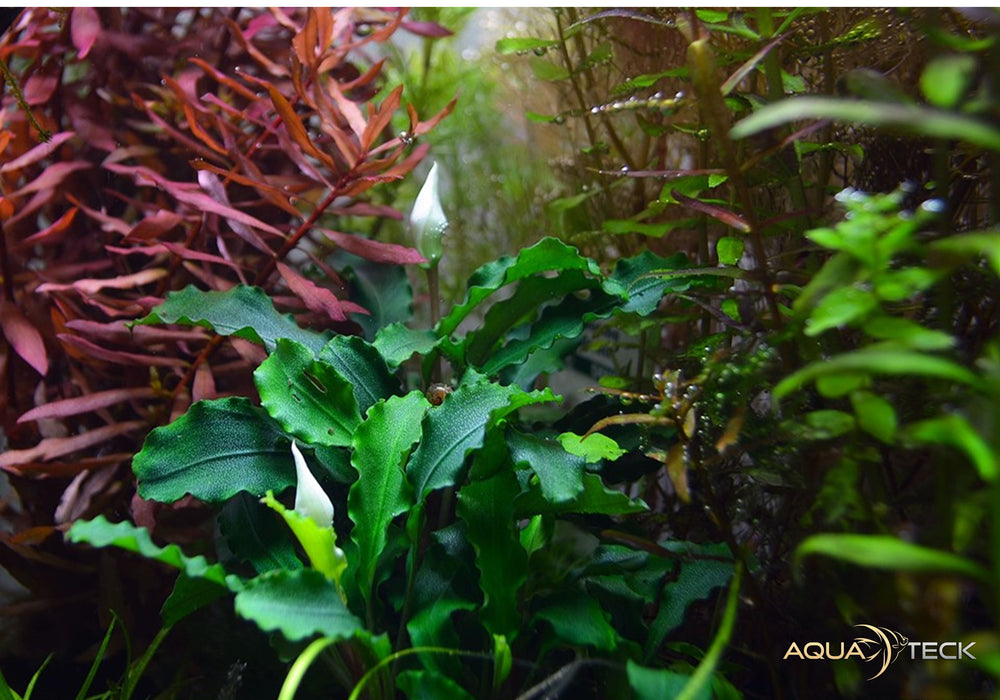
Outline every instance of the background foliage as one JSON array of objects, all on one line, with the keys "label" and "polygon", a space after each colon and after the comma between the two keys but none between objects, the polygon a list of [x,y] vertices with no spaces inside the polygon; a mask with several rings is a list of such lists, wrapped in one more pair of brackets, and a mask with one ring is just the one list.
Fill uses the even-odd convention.
[{"label": "background foliage", "polygon": [[[19,690],[50,651],[66,658],[107,635],[93,665],[126,698],[142,676],[166,698],[191,689],[156,663],[157,646],[223,633],[224,653],[184,662],[201,695],[229,697],[241,686],[271,697],[316,661],[300,692],[521,697],[554,693],[650,697],[793,697],[826,694],[961,697],[987,694],[997,678],[998,284],[999,20],[992,10],[554,10],[529,31],[507,33],[490,57],[515,90],[456,60],[446,37],[470,19],[464,12],[125,10],[28,10],[4,38],[0,57],[10,69],[3,113],[3,308],[6,450],[0,460],[12,483],[0,561],[32,594],[11,606],[10,638],[72,610],[72,624],[21,651],[26,664],[3,668]],[[879,624],[919,640],[976,642],[975,663],[898,662],[876,682],[861,663],[781,660],[790,642],[849,640],[855,623]],[[290,439],[297,439],[331,498],[347,571],[329,574],[257,499],[294,484]],[[410,176],[431,145],[447,176],[443,311],[431,314],[402,214],[420,182]],[[528,120],[508,135],[492,100],[515,94]],[[118,653],[127,639],[109,627],[113,609],[146,655]],[[60,536],[74,521],[70,540],[138,552],[144,559],[66,544]],[[160,563],[182,570],[169,594]],[[523,149],[548,156],[549,177]],[[325,606],[303,615],[307,598]]]}]

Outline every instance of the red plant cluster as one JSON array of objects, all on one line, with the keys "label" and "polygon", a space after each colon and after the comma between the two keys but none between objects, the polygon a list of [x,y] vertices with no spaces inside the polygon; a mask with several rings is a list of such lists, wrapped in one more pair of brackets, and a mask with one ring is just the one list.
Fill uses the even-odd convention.
[{"label": "red plant cluster", "polygon": [[407,21],[405,11],[368,9],[31,9],[24,11],[0,43],[0,57],[19,84],[7,84],[0,113],[0,215],[3,227],[0,368],[5,399],[4,429],[9,449],[0,456],[0,467],[17,478],[61,477],[60,503],[25,502],[27,524],[63,523],[93,511],[128,478],[127,464],[148,431],[182,412],[194,400],[251,392],[250,371],[260,361],[262,349],[236,337],[222,342],[197,328],[128,327],[173,291],[190,284],[220,291],[241,283],[264,287],[280,310],[295,313],[301,324],[348,333],[358,330],[348,315],[367,311],[346,298],[346,284],[324,258],[336,248],[390,265],[422,262],[417,251],[339,229],[343,217],[399,217],[397,210],[368,201],[368,190],[407,176],[428,152],[420,138],[451,110],[454,103],[423,122],[412,107],[402,114],[402,87],[383,86],[379,45],[401,29],[429,37],[447,34],[439,25]]}]

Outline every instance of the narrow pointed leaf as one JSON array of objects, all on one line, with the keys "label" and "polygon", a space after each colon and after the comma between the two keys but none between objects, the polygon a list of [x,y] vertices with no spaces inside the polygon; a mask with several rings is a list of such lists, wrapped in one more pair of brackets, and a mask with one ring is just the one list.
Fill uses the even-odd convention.
[{"label": "narrow pointed leaf", "polygon": [[170,424],[153,430],[147,437],[143,448],[132,461],[140,496],[156,501],[173,502],[188,494],[208,503],[222,503],[242,490],[260,496],[268,490],[279,491],[295,483],[295,472],[287,436],[267,413],[242,396],[194,403],[186,413]]}]

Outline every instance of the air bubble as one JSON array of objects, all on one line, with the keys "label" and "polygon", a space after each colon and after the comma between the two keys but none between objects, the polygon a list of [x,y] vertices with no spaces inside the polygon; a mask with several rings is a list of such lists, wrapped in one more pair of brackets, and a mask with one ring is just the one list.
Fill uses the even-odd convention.
[{"label": "air bubble", "polygon": [[629,166],[626,165],[621,167],[620,170],[621,173],[628,173],[630,170]]},{"label": "air bubble", "polygon": [[541,46],[533,48],[533,53],[537,56],[541,56],[546,55],[547,51],[546,47]]},{"label": "air bubble", "polygon": [[554,116],[553,123],[558,124],[564,124],[566,120],[565,116],[560,114],[555,117]]},{"label": "air bubble", "polygon": [[927,200],[921,204],[921,209],[930,213],[939,214],[944,213],[947,207],[945,200],[938,198],[937,198]]}]

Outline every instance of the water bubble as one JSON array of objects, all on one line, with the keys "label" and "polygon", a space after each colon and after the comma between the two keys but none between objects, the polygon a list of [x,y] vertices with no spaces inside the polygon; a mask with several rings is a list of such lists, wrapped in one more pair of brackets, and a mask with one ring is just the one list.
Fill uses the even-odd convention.
[{"label": "water bubble", "polygon": [[414,142],[415,138],[409,131],[404,130],[399,133],[398,137],[401,142],[406,145],[410,145]]},{"label": "water bubble", "polygon": [[686,93],[682,90],[675,93],[674,100],[678,100],[676,101],[682,100],[686,98]]},{"label": "water bubble", "polygon": [[659,91],[655,92],[650,99],[655,100],[659,100],[663,99],[663,93]]},{"label": "water bubble", "polygon": [[602,109],[602,108],[598,106],[594,106],[590,110],[592,114],[598,114]]},{"label": "water bubble", "polygon": [[547,48],[543,46],[533,48],[533,53],[537,56],[544,56],[547,52]]},{"label": "water bubble", "polygon": [[945,212],[947,207],[946,202],[940,198],[935,198],[924,201],[921,205],[921,208],[929,213],[940,214]]},{"label": "water bubble", "polygon": [[561,114],[553,118],[553,123],[558,124],[564,124],[566,120],[565,116]]},{"label": "water bubble", "polygon": [[625,165],[620,168],[620,172],[623,173],[628,173],[630,169],[629,166]]}]

